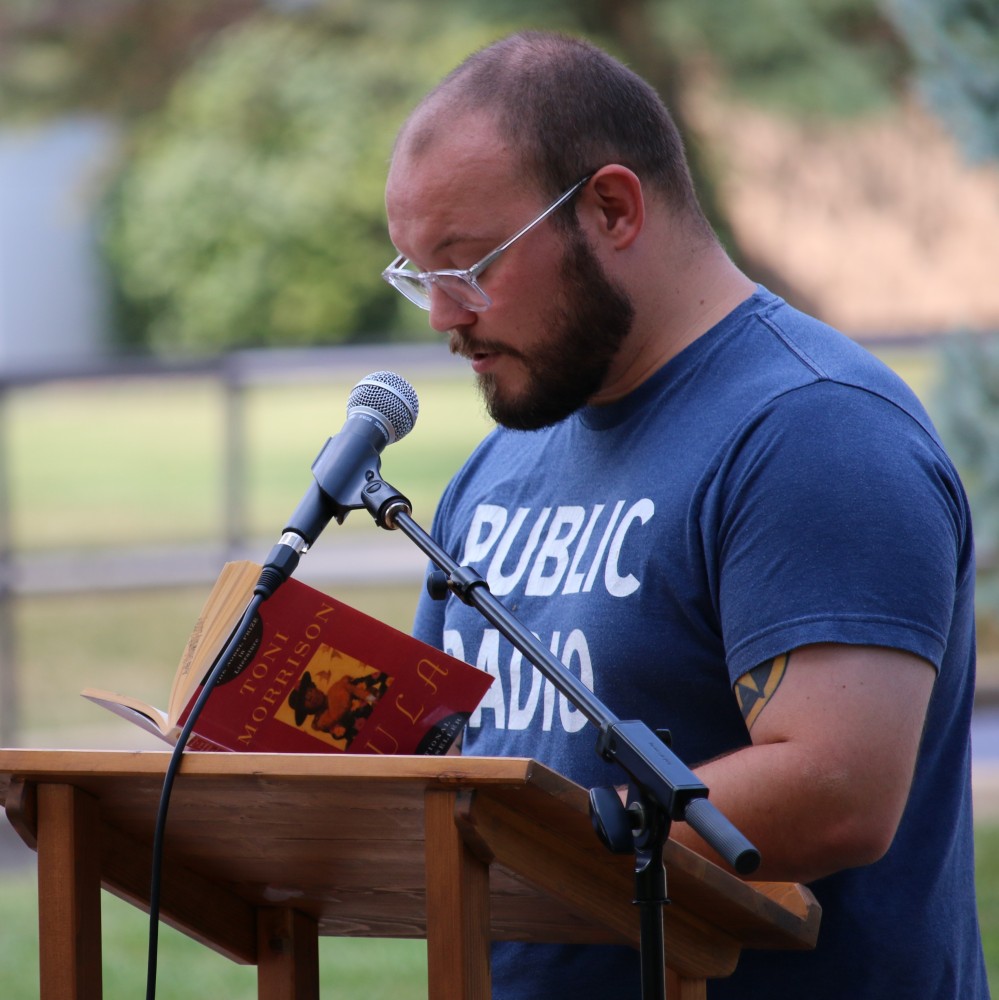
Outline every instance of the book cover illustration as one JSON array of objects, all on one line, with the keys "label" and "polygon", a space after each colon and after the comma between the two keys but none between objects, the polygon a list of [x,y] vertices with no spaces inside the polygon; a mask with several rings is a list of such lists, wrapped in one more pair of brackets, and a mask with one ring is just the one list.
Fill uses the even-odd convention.
[{"label": "book cover illustration", "polygon": [[[257,752],[420,754],[445,754],[492,682],[491,676],[292,578],[261,606],[248,631],[239,642],[195,725],[189,748]],[[87,689],[82,695],[175,744],[203,684],[240,619],[259,575],[259,566],[246,562],[227,564],[210,595],[181,659],[166,713],[123,695]]]},{"label": "book cover illustration", "polygon": [[321,643],[296,687],[277,711],[276,718],[286,724],[303,729],[340,750],[347,750],[372,713],[377,702],[387,691],[393,680],[390,675],[372,668],[326,644]]}]

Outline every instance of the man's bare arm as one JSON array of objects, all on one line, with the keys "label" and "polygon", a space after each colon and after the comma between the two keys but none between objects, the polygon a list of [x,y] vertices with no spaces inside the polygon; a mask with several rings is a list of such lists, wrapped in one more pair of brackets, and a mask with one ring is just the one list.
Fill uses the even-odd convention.
[{"label": "man's bare arm", "polygon": [[[756,877],[805,881],[877,860],[889,847],[906,802],[935,673],[931,664],[912,654],[884,648],[826,644],[803,647],[754,669],[735,686],[750,731],[752,745],[694,769],[710,790],[711,801],[762,851],[763,863]],[[673,837],[710,856],[709,848],[684,824],[674,824]]]}]

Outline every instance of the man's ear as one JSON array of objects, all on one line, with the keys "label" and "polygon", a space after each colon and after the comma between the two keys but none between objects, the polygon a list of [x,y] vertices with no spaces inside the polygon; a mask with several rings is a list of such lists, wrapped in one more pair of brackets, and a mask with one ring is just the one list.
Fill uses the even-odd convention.
[{"label": "man's ear", "polygon": [[644,226],[645,208],[641,181],[633,171],[619,164],[609,164],[597,171],[589,181],[587,202],[597,213],[599,239],[608,241],[613,250],[622,250],[631,246]]}]

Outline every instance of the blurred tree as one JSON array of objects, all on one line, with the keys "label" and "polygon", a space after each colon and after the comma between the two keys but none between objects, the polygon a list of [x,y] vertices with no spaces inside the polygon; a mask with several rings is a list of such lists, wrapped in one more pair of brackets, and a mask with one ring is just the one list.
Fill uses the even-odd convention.
[{"label": "blurred tree", "polygon": [[0,10],[0,119],[39,118],[67,112],[98,112],[126,118],[160,106],[169,87],[205,40],[260,8],[260,0],[171,0],[167,3],[144,0],[4,0]]},{"label": "blurred tree", "polygon": [[744,0],[738,4],[717,0],[661,0],[651,6],[657,11],[660,35],[671,38],[671,44],[684,69],[683,76],[695,85],[705,78],[704,69],[719,80],[733,97],[807,119],[846,117],[882,110],[891,105],[909,67],[906,53],[875,0]]},{"label": "blurred tree", "polygon": [[933,108],[951,131],[973,163],[999,157],[999,2],[995,0],[884,0],[887,11],[915,58],[919,87],[928,105]]},{"label": "blurred tree", "polygon": [[[918,88],[961,145],[969,161],[982,163],[999,159],[999,2],[995,0],[886,0],[886,7],[916,59]],[[962,474],[973,512],[979,564],[978,605],[991,642],[997,641],[999,626],[999,330],[990,335],[967,335],[949,339],[942,351],[941,375],[933,403],[939,430]]]},{"label": "blurred tree", "polygon": [[172,90],[163,111],[141,125],[108,204],[105,245],[136,328],[156,349],[214,351],[237,346],[310,343],[377,338],[400,326],[398,302],[379,279],[393,252],[383,224],[383,169],[397,128],[416,95],[435,84],[443,67],[488,40],[482,27],[451,16],[426,38],[426,11],[390,2],[368,7],[339,3],[335,12],[314,9],[294,18],[262,13],[219,35]]},{"label": "blurred tree", "polygon": [[193,0],[11,0],[0,20],[0,111],[93,107],[139,122],[108,207],[106,244],[118,284],[126,342],[209,351],[232,345],[341,339],[399,326],[397,305],[377,281],[385,249],[380,170],[396,127],[415,98],[470,49],[513,27],[551,27],[587,34],[619,55],[659,89],[687,137],[692,166],[706,212],[733,255],[753,273],[802,307],[810,304],[740,248],[712,183],[722,159],[700,139],[690,112],[690,94],[707,80],[745,98],[797,114],[854,114],[888,101],[905,63],[875,0],[739,0],[534,0],[528,17],[520,0],[381,0],[218,0],[206,5]]},{"label": "blurred tree", "polygon": [[934,415],[949,452],[960,470],[972,509],[979,567],[978,606],[999,624],[999,338],[968,334],[949,338],[942,349],[942,363],[939,387],[934,400]]}]

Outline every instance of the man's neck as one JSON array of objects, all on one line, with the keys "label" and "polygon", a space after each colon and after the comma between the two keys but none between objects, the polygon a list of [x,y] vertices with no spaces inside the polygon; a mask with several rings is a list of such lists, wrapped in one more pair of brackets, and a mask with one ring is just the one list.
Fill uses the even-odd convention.
[{"label": "man's neck", "polygon": [[757,285],[740,271],[719,247],[713,252],[701,254],[689,268],[654,290],[636,311],[635,324],[619,353],[620,364],[615,363],[604,387],[589,400],[594,406],[612,402],[627,395],[756,292]]}]

